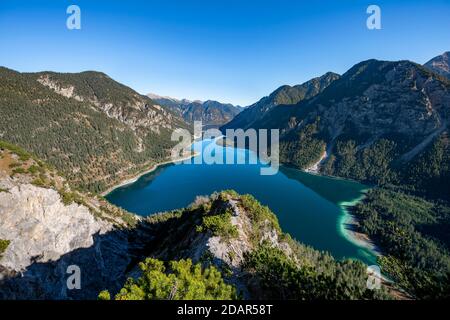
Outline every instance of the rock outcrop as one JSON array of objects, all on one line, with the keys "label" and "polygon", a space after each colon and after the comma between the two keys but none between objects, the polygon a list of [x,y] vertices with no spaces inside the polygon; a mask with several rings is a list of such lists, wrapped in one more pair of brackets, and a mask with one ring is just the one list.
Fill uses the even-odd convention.
[{"label": "rock outcrop", "polygon": [[[63,178],[58,176],[56,172],[18,148],[1,142],[0,147],[0,239],[8,241],[8,245],[0,257],[0,299],[95,299],[99,291],[106,288],[117,290],[126,278],[126,271],[142,243],[145,233],[140,233],[139,220],[102,200],[71,190]],[[81,287],[73,289],[66,283],[73,272],[70,266],[79,268]],[[135,227],[131,233],[131,224]]]},{"label": "rock outcrop", "polygon": [[424,66],[430,70],[447,78],[450,79],[450,62],[449,64],[450,56],[450,52],[446,52],[436,57],[424,64]]}]

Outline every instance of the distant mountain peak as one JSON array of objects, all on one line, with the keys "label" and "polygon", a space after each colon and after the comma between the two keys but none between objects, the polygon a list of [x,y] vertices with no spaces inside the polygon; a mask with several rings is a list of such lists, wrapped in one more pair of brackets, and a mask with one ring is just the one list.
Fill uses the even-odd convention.
[{"label": "distant mountain peak", "polygon": [[180,116],[186,121],[190,123],[194,121],[202,120],[204,125],[213,127],[217,127],[229,121],[243,109],[239,106],[235,106],[228,103],[223,103],[213,100],[209,100],[203,101],[199,100],[177,99],[169,97],[164,97],[154,94],[148,94],[147,96],[163,107],[168,109]]},{"label": "distant mountain peak", "polygon": [[423,65],[426,67],[426,68],[436,73],[449,79],[450,79],[450,66],[449,62],[450,58],[450,51],[447,51],[440,55],[436,57],[435,57]]}]

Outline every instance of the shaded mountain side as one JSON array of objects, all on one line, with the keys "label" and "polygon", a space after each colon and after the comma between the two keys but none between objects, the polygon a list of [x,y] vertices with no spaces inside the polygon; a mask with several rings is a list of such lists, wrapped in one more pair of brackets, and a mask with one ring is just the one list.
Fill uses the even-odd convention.
[{"label": "shaded mountain side", "polygon": [[279,88],[273,92],[268,96],[263,98],[254,104],[248,107],[231,121],[220,128],[223,130],[230,129],[266,128],[265,126],[259,122],[272,110],[277,110],[276,106],[283,105],[294,105],[303,100],[308,99],[316,95],[325,89],[332,82],[339,78],[340,75],[330,72],[322,76],[313,79],[302,84],[291,87],[286,85]]},{"label": "shaded mountain side", "polygon": [[[398,184],[431,185],[429,180],[418,183],[417,179],[429,179],[430,175],[417,177],[417,164],[418,159],[440,139],[439,149],[435,152],[443,154],[439,159],[440,173],[433,176],[433,183],[440,177],[442,186],[448,174],[448,159],[445,155],[448,144],[446,139],[450,117],[450,81],[435,74],[420,65],[407,61],[392,62],[369,60],[356,65],[314,97],[301,101],[294,105],[279,105],[266,112],[256,121],[251,124],[255,128],[280,129],[280,159],[283,163],[304,169],[311,167],[322,159],[319,170],[326,174],[350,178],[369,183],[384,184],[393,183]],[[435,188],[433,192],[439,192],[441,196],[445,196],[447,188]],[[413,183],[412,176],[416,177]]]},{"label": "shaded mountain side", "polygon": [[394,62],[369,60],[357,64],[317,95],[294,105],[279,105],[265,113],[256,121],[252,123],[252,127],[280,129],[280,159],[282,163],[302,169],[316,167],[320,173],[362,181],[375,187],[353,211],[359,231],[368,235],[387,254],[378,261],[381,267],[397,284],[405,289],[414,297],[422,299],[448,298],[450,294],[449,282],[450,276],[450,243],[447,235],[450,223],[450,191],[448,182],[450,175],[450,146],[448,137],[450,114],[450,81],[434,71],[410,61],[400,61]]},{"label": "shaded mountain side", "polygon": [[179,116],[183,118],[186,122],[191,123],[195,121],[202,121],[204,126],[209,127],[217,127],[230,121],[239,113],[244,109],[239,106],[235,106],[231,104],[226,104],[211,100],[204,101],[192,101],[185,99],[180,100],[168,97],[163,97],[152,94],[147,95],[160,105],[172,111]]},{"label": "shaded mountain side", "polygon": [[128,176],[169,157],[171,147],[175,144],[169,139],[173,130],[180,127],[187,128],[187,124],[180,118],[159,106],[149,98],[140,95],[131,89],[116,82],[103,73],[95,72],[86,72],[71,74],[47,72],[35,73],[20,73],[4,68],[0,68],[0,138],[21,146],[31,151],[54,166],[79,188],[97,192],[103,191]]},{"label": "shaded mountain side", "polygon": [[446,52],[436,57],[424,64],[424,68],[425,67],[434,72],[449,79],[450,79],[450,66],[449,62],[450,56],[450,52]]},{"label": "shaded mountain side", "polygon": [[[66,180],[58,174],[55,169],[29,154],[16,146],[0,141],[0,238],[2,243],[8,243],[0,255],[0,299],[77,299],[95,297],[98,291],[107,288],[119,288],[125,278],[124,273],[135,254],[135,250],[144,244],[145,234],[130,230],[139,228],[139,218],[109,204],[106,200],[74,190]],[[81,271],[82,290],[68,290],[66,283],[68,275],[67,268],[71,265],[79,266]]]}]

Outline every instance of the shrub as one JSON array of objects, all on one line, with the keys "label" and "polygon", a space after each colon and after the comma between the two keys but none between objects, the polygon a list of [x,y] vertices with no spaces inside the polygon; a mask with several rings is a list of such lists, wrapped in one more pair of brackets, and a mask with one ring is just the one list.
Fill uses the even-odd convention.
[{"label": "shrub", "polygon": [[[236,291],[234,287],[225,283],[220,272],[213,266],[203,269],[200,264],[193,264],[190,259],[184,260],[165,262],[152,258],[148,258],[139,265],[143,273],[141,277],[136,280],[129,278],[125,285],[115,297],[116,300],[228,300],[237,298]],[[99,299],[106,300],[111,297],[108,291],[102,291],[99,295]]]},{"label": "shrub", "polygon": [[236,226],[232,225],[231,220],[231,212],[228,208],[224,213],[213,215],[207,215],[202,218],[202,224],[199,226],[197,226],[197,232],[204,232],[208,230],[212,232],[212,234],[216,236],[220,236],[226,239],[230,239],[238,236],[238,231]]},{"label": "shrub", "polygon": [[0,239],[0,258],[4,252],[5,252],[8,247],[10,243],[10,240],[8,240]]}]

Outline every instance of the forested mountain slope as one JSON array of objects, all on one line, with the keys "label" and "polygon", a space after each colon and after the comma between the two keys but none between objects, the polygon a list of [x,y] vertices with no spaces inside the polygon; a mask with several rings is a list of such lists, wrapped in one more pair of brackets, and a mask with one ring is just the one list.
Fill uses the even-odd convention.
[{"label": "forested mountain slope", "polygon": [[[297,242],[281,231],[276,217],[268,208],[263,206],[250,195],[239,195],[233,191],[223,191],[207,197],[200,197],[190,207],[150,217],[149,222],[155,232],[153,238],[148,244],[147,251],[152,258],[139,265],[141,270],[137,279],[129,280],[119,292],[101,293],[102,298],[114,297],[121,300],[138,299],[186,299],[212,298],[231,299],[240,296],[247,299],[292,299],[305,300],[328,299],[334,300],[347,299],[385,299],[390,297],[386,289],[376,290],[368,290],[366,268],[361,262],[352,260],[336,261],[328,254],[320,252]],[[217,276],[211,276],[217,269],[221,272],[224,282],[233,288],[225,286]],[[219,280],[212,283],[212,278]]]},{"label": "forested mountain slope", "polygon": [[450,80],[424,66],[408,61],[389,62],[385,61],[369,60],[357,64],[317,95],[296,104],[279,105],[267,111],[250,126],[257,128],[280,128],[280,159],[282,163],[304,169],[315,167],[323,174],[354,179],[379,188],[369,191],[367,198],[352,211],[359,219],[360,229],[374,239],[386,255],[379,261],[383,271],[388,274],[402,287],[415,297],[428,299],[450,297],[450,240],[448,236],[450,221],[450,144],[448,134],[450,118]]},{"label": "forested mountain slope", "polygon": [[162,108],[150,99],[137,93],[131,89],[116,82],[103,73],[95,72],[85,72],[72,74],[47,72],[35,73],[21,73],[5,68],[0,68],[0,138],[19,145],[47,161],[65,174],[70,181],[80,188],[98,192],[103,190],[127,176],[168,157],[170,148],[175,144],[170,141],[170,135],[175,128],[188,126],[181,118]]},{"label": "forested mountain slope", "polygon": [[267,113],[279,105],[294,105],[300,101],[311,98],[321,92],[332,82],[339,78],[340,75],[330,72],[322,76],[315,78],[300,85],[293,86],[293,87],[286,85],[279,88],[273,92],[268,96],[263,98],[254,104],[248,107],[231,121],[220,128],[223,130],[230,129],[243,129],[260,127],[259,122],[265,115]]}]

